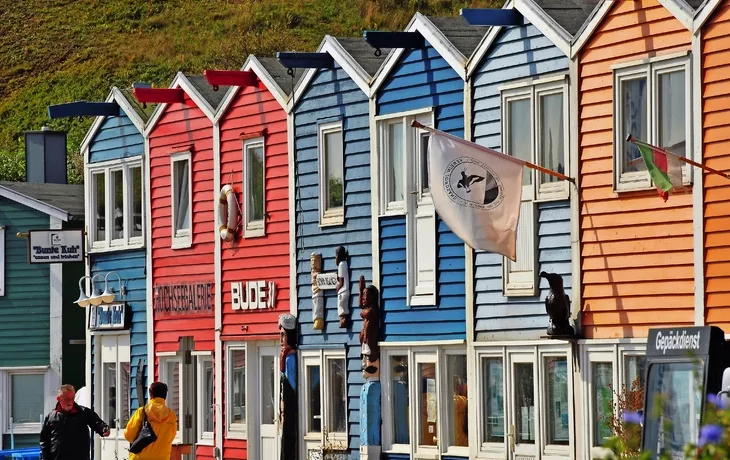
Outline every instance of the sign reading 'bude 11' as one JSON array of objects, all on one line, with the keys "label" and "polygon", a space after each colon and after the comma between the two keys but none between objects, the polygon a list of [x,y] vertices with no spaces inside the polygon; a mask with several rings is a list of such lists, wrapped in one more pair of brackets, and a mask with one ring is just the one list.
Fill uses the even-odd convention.
[{"label": "sign reading 'bude 11'", "polygon": [[231,282],[232,310],[246,310],[274,308],[276,303],[276,287],[273,281],[252,281],[244,283],[238,282]]}]

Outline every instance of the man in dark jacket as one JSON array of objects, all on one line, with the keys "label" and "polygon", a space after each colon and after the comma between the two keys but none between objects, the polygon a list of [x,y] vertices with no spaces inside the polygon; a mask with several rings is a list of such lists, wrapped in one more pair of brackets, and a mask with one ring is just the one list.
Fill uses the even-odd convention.
[{"label": "man in dark jacket", "polygon": [[56,408],[47,415],[44,421],[40,436],[41,460],[90,460],[90,440],[89,427],[101,436],[108,437],[110,433],[109,426],[101,420],[93,410],[76,404],[74,400],[75,390],[72,385],[62,385],[58,392]]}]

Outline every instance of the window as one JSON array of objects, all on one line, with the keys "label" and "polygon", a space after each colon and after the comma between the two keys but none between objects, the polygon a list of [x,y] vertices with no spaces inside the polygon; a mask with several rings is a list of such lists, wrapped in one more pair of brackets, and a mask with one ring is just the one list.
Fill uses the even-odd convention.
[{"label": "window", "polygon": [[111,429],[125,429],[130,417],[130,366],[128,362],[123,362],[119,364],[106,362],[102,364],[102,396],[105,403],[102,408],[102,419],[107,420]]},{"label": "window", "polygon": [[430,108],[417,113],[399,114],[376,117],[378,124],[378,138],[380,181],[380,215],[385,216],[405,216],[407,230],[407,286],[409,306],[435,306],[436,279],[435,275],[436,261],[436,226],[435,211],[430,191],[430,169],[428,158],[429,132],[411,127],[411,123],[415,120],[426,126],[434,126],[433,112]]},{"label": "window", "polygon": [[488,443],[503,443],[505,422],[504,413],[504,392],[503,361],[501,357],[483,357],[481,360],[482,384],[482,402],[483,426],[482,441]]},{"label": "window", "polygon": [[[535,81],[529,84],[512,85],[502,90],[502,145],[504,153],[564,174],[568,174],[569,143],[567,115],[568,111],[567,82],[563,75]],[[522,199],[517,234],[517,261],[512,261],[503,257],[503,292],[505,296],[535,296],[538,292],[538,283],[536,277],[536,217],[535,202],[567,199],[569,195],[569,183],[529,168],[524,168]]]},{"label": "window", "polygon": [[514,392],[515,398],[514,402],[516,423],[515,424],[517,444],[534,444],[536,432],[535,425],[535,405],[534,382],[534,363],[518,363],[514,365]]},{"label": "window", "polygon": [[457,347],[413,347],[408,348],[383,348],[381,362],[389,364],[381,367],[381,381],[384,385],[382,402],[383,412],[383,447],[387,452],[433,456],[443,455],[468,456],[468,390],[466,366],[467,360],[464,350]]},{"label": "window", "polygon": [[46,412],[44,405],[46,395],[44,381],[44,373],[20,372],[11,372],[8,377],[9,397],[10,402],[7,421],[5,425],[8,432],[12,421],[14,433],[40,433],[41,424]]},{"label": "window", "polygon": [[319,351],[303,351],[302,355],[304,374],[304,393],[303,408],[305,424],[305,434],[304,438],[307,449],[319,447],[327,443],[344,448],[347,446],[348,420],[347,372],[345,352],[326,350]]},{"label": "window", "polygon": [[248,140],[244,142],[244,158],[245,204],[244,214],[245,218],[244,237],[252,237],[263,236],[265,233],[265,219],[266,215],[265,202],[265,154],[263,137],[258,139]]},{"label": "window", "polygon": [[176,442],[180,442],[181,431],[180,428],[180,420],[182,417],[180,410],[182,406],[182,378],[182,362],[180,357],[174,356],[159,357],[159,371],[160,381],[165,382],[168,386],[168,395],[166,401],[167,406],[175,413],[178,419],[177,424]]},{"label": "window", "polygon": [[192,246],[191,216],[192,208],[192,196],[191,159],[190,152],[173,154],[171,158],[172,204],[172,248],[183,248]]},{"label": "window", "polygon": [[[686,157],[690,156],[691,148],[690,62],[689,55],[679,57],[660,57],[639,65],[622,65],[614,70],[614,138],[615,173],[614,184],[617,191],[644,189],[652,188],[651,180],[636,145],[625,140],[629,134],[643,141],[666,149],[678,155]],[[683,163],[683,183],[689,183],[690,168]]]},{"label": "window", "polygon": [[645,388],[646,370],[646,358],[642,355],[628,355],[624,357],[625,369],[625,376],[624,385],[630,389],[634,386],[641,388]]},{"label": "window", "polygon": [[89,191],[90,193],[87,220],[90,224],[90,234],[92,245],[92,250],[97,251],[124,249],[132,247],[140,247],[144,244],[142,219],[143,209],[143,185],[141,160],[135,159],[94,164],[87,166],[90,182]]},{"label": "window", "polygon": [[595,446],[602,446],[608,438],[613,435],[608,419],[612,416],[614,411],[613,402],[613,371],[611,362],[591,362],[592,370],[593,401],[594,415],[592,420],[593,426],[593,438]]},{"label": "window", "polygon": [[569,414],[567,360],[565,357],[546,357],[544,367],[547,372],[547,440],[547,444],[552,445],[569,445]]},{"label": "window", "polygon": [[320,214],[320,226],[335,225],[340,225],[344,223],[344,184],[345,180],[343,126],[341,121],[320,124],[318,138],[319,152]]},{"label": "window", "polygon": [[0,296],[5,296],[5,228],[0,225]]},{"label": "window", "polygon": [[215,408],[214,403],[214,370],[212,356],[197,356],[197,381],[198,393],[197,397],[198,405],[197,411],[198,427],[198,443],[207,444],[213,440],[214,430],[214,412]]},{"label": "window", "polygon": [[244,344],[240,346],[231,346],[228,348],[226,388],[227,402],[227,435],[230,437],[240,437],[245,439],[247,428],[247,418],[246,365],[246,349]]}]

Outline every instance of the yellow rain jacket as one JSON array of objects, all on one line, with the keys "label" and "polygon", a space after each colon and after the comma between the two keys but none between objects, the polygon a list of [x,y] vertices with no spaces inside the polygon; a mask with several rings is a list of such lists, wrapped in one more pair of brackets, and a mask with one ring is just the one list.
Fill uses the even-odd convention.
[{"label": "yellow rain jacket", "polygon": [[125,437],[130,444],[136,439],[142,426],[143,418],[141,411],[144,409],[148,419],[157,437],[157,440],[145,448],[141,453],[137,454],[129,453],[129,460],[169,460],[171,455],[171,447],[177,431],[177,419],[175,413],[166,406],[164,398],[152,398],[144,408],[140,408],[133,414],[126,427],[125,433]]}]

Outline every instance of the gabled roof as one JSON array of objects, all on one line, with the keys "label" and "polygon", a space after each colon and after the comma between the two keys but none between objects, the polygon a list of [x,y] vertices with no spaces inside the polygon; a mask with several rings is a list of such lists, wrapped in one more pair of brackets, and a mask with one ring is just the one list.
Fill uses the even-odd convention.
[{"label": "gabled roof", "polygon": [[210,85],[205,77],[201,75],[186,75],[186,76],[192,85],[203,99],[210,105],[214,112],[216,112],[225,98],[226,93],[230,87],[228,86],[219,86],[218,91],[214,91],[213,87]]},{"label": "gabled roof", "polygon": [[[140,134],[144,133],[146,124],[149,120],[152,109],[143,109],[133,96],[128,90],[112,87],[110,92],[105,101],[106,102],[116,102],[125,114],[138,130]],[[91,142],[107,117],[101,116],[95,119],[83,140],[79,151],[84,157],[84,161],[88,162],[89,147]]]},{"label": "gabled roof", "polygon": [[[570,56],[572,39],[581,29],[598,7],[594,3],[582,0],[509,0],[503,5],[504,10],[514,8],[524,16],[525,20],[534,26],[569,58]],[[469,61],[467,71],[469,76],[476,70],[502,30],[502,25],[491,28]]]},{"label": "gabled roof", "polygon": [[[463,17],[428,17],[420,13],[416,13],[406,28],[406,32],[419,32],[426,40],[464,81],[467,77],[467,65],[469,58],[477,48],[481,40],[491,28],[489,27],[469,25]],[[406,50],[402,48],[398,48],[391,51],[375,77],[375,81],[371,87],[374,94],[386,80]]]},{"label": "gabled roof", "polygon": [[54,217],[67,221],[73,219],[84,219],[84,185],[35,183],[0,181],[0,196],[4,197]]},{"label": "gabled roof", "polygon": [[[327,53],[334,59],[353,81],[368,97],[372,97],[374,91],[372,86],[377,70],[386,60],[384,52],[380,57],[374,55],[375,50],[366,43],[364,38],[337,38],[326,34],[316,52]],[[302,77],[297,83],[294,90],[293,105],[298,101],[315,76],[318,69],[307,69]],[[375,74],[371,72],[375,69]]]},{"label": "gabled roof", "polygon": [[[304,73],[302,69],[295,69],[293,77],[287,73],[287,68],[282,65],[276,58],[266,57],[258,57],[254,55],[249,55],[241,70],[254,72],[259,79],[287,113],[291,110],[291,98],[293,88]],[[222,118],[237,95],[240,87],[236,86],[232,86],[226,93],[224,99],[220,104],[216,113],[215,122],[218,122]]]},{"label": "gabled roof", "polygon": [[[657,0],[661,5],[691,32],[695,33],[707,17],[705,15],[710,8],[707,4],[715,0],[709,0],[706,2],[703,0]],[[616,0],[601,0],[589,19],[577,33],[571,45],[571,58],[575,57],[603,21],[613,5],[616,3]],[[704,16],[704,19],[699,19]]]}]

